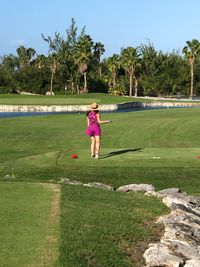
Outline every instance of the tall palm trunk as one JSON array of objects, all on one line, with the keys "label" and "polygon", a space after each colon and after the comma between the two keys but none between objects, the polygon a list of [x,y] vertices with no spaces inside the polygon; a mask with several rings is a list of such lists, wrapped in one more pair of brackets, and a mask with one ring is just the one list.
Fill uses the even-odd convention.
[{"label": "tall palm trunk", "polygon": [[193,90],[194,76],[194,65],[192,61],[190,64],[190,66],[191,70],[190,68],[191,75],[190,90],[190,99],[192,99],[193,95]]},{"label": "tall palm trunk", "polygon": [[129,96],[132,97],[132,93],[133,83],[133,76],[131,73],[129,76]]},{"label": "tall palm trunk", "polygon": [[83,76],[84,74],[84,92],[87,93],[88,92],[87,85],[87,72],[84,72]]},{"label": "tall palm trunk", "polygon": [[99,79],[101,79],[102,73],[102,69],[100,65],[99,67]]},{"label": "tall palm trunk", "polygon": [[116,74],[117,73],[113,72],[113,88],[117,87],[116,86]]},{"label": "tall palm trunk", "polygon": [[135,81],[135,97],[137,97],[138,93],[138,81],[136,77],[134,77]]},{"label": "tall palm trunk", "polygon": [[54,76],[54,72],[53,69],[51,75],[50,88],[50,95],[52,95],[53,89],[53,80]]}]

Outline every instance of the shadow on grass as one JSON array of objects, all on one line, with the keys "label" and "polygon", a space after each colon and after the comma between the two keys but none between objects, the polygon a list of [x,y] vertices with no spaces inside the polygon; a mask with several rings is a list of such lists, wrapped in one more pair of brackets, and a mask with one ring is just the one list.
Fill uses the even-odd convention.
[{"label": "shadow on grass", "polygon": [[126,153],[140,151],[144,149],[142,148],[136,148],[132,149],[125,149],[114,151],[111,152],[105,155],[102,155],[101,158],[102,159],[110,157],[115,156]]}]

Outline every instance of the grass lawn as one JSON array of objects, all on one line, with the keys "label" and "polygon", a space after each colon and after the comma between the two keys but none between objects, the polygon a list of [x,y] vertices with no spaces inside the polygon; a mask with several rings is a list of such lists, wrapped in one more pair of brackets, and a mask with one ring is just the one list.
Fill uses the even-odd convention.
[{"label": "grass lawn", "polygon": [[[86,119],[85,114],[70,114],[28,117],[6,118],[0,119],[0,145],[1,149],[0,158],[0,177],[13,174],[16,176],[15,182],[1,182],[0,186],[6,186],[5,196],[1,194],[2,203],[6,203],[6,195],[13,191],[12,186],[28,185],[44,182],[51,180],[59,181],[61,176],[85,182],[102,182],[116,187],[131,183],[149,183],[154,185],[157,190],[176,186],[190,194],[200,195],[199,177],[200,173],[200,128],[199,119],[200,109],[169,109],[123,113],[102,113],[102,119],[111,119],[114,123],[102,126],[102,146],[100,160],[90,160],[89,151],[90,139],[85,135]],[[157,216],[167,212],[166,208],[157,199],[148,198],[141,194],[126,194],[82,187],[66,186],[61,187],[59,251],[55,266],[134,266],[141,267],[143,254],[146,244],[155,240],[156,229],[153,222]],[[22,193],[18,193],[21,197],[17,200],[26,203],[28,202]],[[79,155],[78,159],[71,159],[73,152]],[[4,251],[9,251],[9,240]],[[38,190],[33,189],[32,196]],[[12,241],[12,232],[8,237]],[[15,227],[14,220],[11,227]]]},{"label": "grass lawn", "polygon": [[[103,135],[102,140],[101,158],[97,161],[92,161],[89,156],[89,149],[90,139],[85,135],[86,121],[85,115],[81,114],[66,115],[54,115],[38,117],[22,117],[6,119],[1,119],[0,138],[1,155],[0,156],[0,169],[1,177],[14,172],[18,180],[25,181],[46,181],[51,179],[58,180],[62,177],[66,177],[83,181],[94,181],[107,183],[111,184],[115,187],[130,183],[152,183],[158,190],[163,188],[176,186],[189,193],[194,194],[200,194],[199,184],[200,152],[200,126],[198,122],[200,114],[200,109],[184,109],[174,110],[158,110],[123,113],[112,113],[102,114],[102,118],[111,119],[114,123],[102,126]],[[73,153],[79,154],[79,158],[75,160],[70,158]]]},{"label": "grass lawn", "polygon": [[58,228],[57,221],[58,219],[55,213],[52,213],[53,201],[55,202],[55,186],[29,183],[19,183],[4,182],[0,184],[0,219],[0,266],[12,267],[43,266],[53,266],[53,262],[56,262],[58,251]]},{"label": "grass lawn", "polygon": [[0,104],[7,105],[5,104],[12,105],[73,105],[78,104],[82,105],[87,104],[91,104],[92,102],[96,102],[99,104],[103,104],[118,103],[134,101],[141,101],[140,99],[130,98],[131,97],[115,96],[106,94],[90,93],[91,94],[86,94],[74,95],[74,97],[71,95],[57,95],[53,96],[37,95],[20,95],[0,94]]},{"label": "grass lawn", "polygon": [[144,250],[151,241],[156,241],[155,236],[159,237],[161,228],[156,225],[151,223],[158,216],[166,210],[158,199],[146,197],[142,194],[127,194],[107,191],[103,191],[99,189],[69,186],[63,186],[62,190],[61,209],[61,242],[59,262],[61,266],[65,267],[76,266],[118,266],[122,267],[135,266],[140,267],[144,265],[142,255]]}]

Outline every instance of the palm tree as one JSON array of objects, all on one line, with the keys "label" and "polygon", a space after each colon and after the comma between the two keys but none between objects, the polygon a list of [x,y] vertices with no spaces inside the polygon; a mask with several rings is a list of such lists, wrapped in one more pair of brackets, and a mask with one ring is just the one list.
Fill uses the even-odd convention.
[{"label": "palm tree", "polygon": [[129,91],[129,96],[132,97],[132,92],[133,82],[133,78],[135,82],[135,97],[137,97],[137,89],[138,81],[136,75],[136,70],[139,66],[140,65],[139,60],[139,55],[136,48],[131,47],[127,47],[121,51],[121,62],[122,66],[129,75],[129,86],[130,84]]},{"label": "palm tree", "polygon": [[26,55],[28,63],[28,65],[30,65],[36,53],[35,49],[31,48],[28,48],[26,51]]},{"label": "palm tree", "polygon": [[115,88],[116,86],[116,81],[117,71],[120,67],[120,58],[118,54],[113,54],[113,56],[108,58],[107,61],[107,65],[112,77],[112,87]]},{"label": "palm tree", "polygon": [[21,46],[16,50],[18,55],[19,61],[19,65],[21,69],[26,68],[24,67],[29,66],[36,52],[33,48],[29,48],[27,49],[23,46]]},{"label": "palm tree", "polygon": [[40,71],[44,66],[45,68],[46,57],[43,55],[38,55],[35,61],[36,68],[37,67]]},{"label": "palm tree", "polygon": [[54,54],[49,55],[48,60],[49,58],[49,64],[51,72],[51,76],[50,89],[50,95],[53,95],[53,82],[54,76],[58,67],[59,63],[59,60],[57,54],[53,53]]},{"label": "palm tree", "polygon": [[200,52],[200,42],[198,40],[194,39],[191,40],[193,41],[188,41],[186,42],[187,46],[184,47],[182,51],[185,55],[189,62],[190,66],[190,74],[191,78],[190,85],[190,98],[191,100],[193,96],[193,92],[194,74],[194,65],[196,57],[199,56]]},{"label": "palm tree", "polygon": [[96,42],[94,46],[94,57],[96,60],[99,66],[99,79],[101,79],[101,55],[105,52],[104,45],[100,42]]},{"label": "palm tree", "polygon": [[26,52],[26,48],[23,46],[21,46],[16,49],[18,56],[19,64],[19,68],[22,69],[26,66],[27,62]]},{"label": "palm tree", "polygon": [[92,55],[92,50],[93,44],[92,40],[89,35],[86,35],[84,34],[80,36],[77,42],[74,47],[73,54],[75,61],[76,64],[78,65],[79,71],[84,77],[84,92],[88,93],[87,82],[87,72],[89,60],[91,59]]}]

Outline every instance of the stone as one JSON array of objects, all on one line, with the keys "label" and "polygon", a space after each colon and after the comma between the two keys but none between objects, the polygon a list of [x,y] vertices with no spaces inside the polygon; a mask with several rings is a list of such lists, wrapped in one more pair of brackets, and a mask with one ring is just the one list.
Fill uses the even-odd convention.
[{"label": "stone", "polygon": [[[163,224],[165,228],[164,234],[161,238],[160,243],[155,245],[155,244],[145,251],[144,256],[148,267],[164,267],[174,266],[185,267],[200,267],[200,209],[199,204],[200,200],[199,197],[194,196],[190,196],[185,193],[181,193],[181,190],[177,188],[172,188],[159,191],[158,193],[163,202],[171,211],[169,214],[160,217],[156,222]],[[168,257],[172,255],[179,258],[172,259],[173,261]]]},{"label": "stone", "polygon": [[50,95],[54,96],[56,94],[52,91],[53,92],[47,91],[46,94],[48,96],[52,96]]},{"label": "stone", "polygon": [[4,180],[12,180],[16,179],[16,177],[14,173],[13,173],[10,175],[8,174],[3,177]]},{"label": "stone", "polygon": [[194,196],[189,196],[190,200],[189,198],[189,202],[192,204],[194,204],[199,207],[200,207],[200,197]]},{"label": "stone", "polygon": [[186,262],[184,266],[185,267],[200,267],[200,260],[190,260],[186,261]]},{"label": "stone", "polygon": [[100,183],[94,182],[89,182],[91,183],[83,184],[85,186],[99,188],[101,189],[112,190],[113,192],[114,188],[112,186]]},{"label": "stone", "polygon": [[167,188],[169,189],[165,189],[158,192],[159,193],[161,194],[172,195],[176,193],[181,193],[181,190],[178,188]]},{"label": "stone", "polygon": [[189,260],[192,259],[196,259],[200,260],[200,255],[197,249],[197,247],[193,246],[187,242],[185,241],[175,240],[171,239],[173,240],[167,240],[167,243],[166,241],[162,242],[169,247],[170,247],[171,250],[177,252],[175,253],[181,256],[181,258]]},{"label": "stone", "polygon": [[75,180],[72,180],[68,178],[61,178],[61,183],[73,185],[83,185],[83,183]]},{"label": "stone", "polygon": [[146,262],[146,266],[149,267],[157,267],[161,266],[162,267],[166,266],[174,267],[178,267],[182,266],[184,261],[179,257],[174,255],[173,254],[169,249],[168,247],[163,244],[159,244],[161,243],[157,244],[151,244],[149,247],[145,252],[143,256]]},{"label": "stone", "polygon": [[151,192],[155,191],[155,190],[154,186],[147,184],[131,184],[123,186],[122,186],[117,189],[116,191],[123,192]]}]

